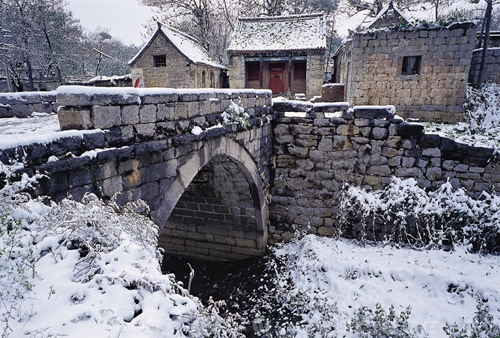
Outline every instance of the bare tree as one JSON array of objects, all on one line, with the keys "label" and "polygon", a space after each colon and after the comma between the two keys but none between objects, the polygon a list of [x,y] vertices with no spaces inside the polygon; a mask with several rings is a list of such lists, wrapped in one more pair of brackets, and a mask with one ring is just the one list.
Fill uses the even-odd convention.
[{"label": "bare tree", "polygon": [[[193,36],[205,47],[214,58],[220,61],[224,59],[225,51],[228,45],[233,26],[237,13],[234,0],[138,0],[140,4],[150,6],[155,8],[156,15],[153,20],[172,26]],[[154,29],[156,25],[150,24],[150,30]]]},{"label": "bare tree", "polygon": [[22,79],[25,75],[28,79],[28,90],[34,90],[34,71],[39,77],[50,76],[57,76],[61,81],[62,77],[62,68],[68,59],[68,54],[81,39],[82,33],[80,25],[65,8],[66,4],[65,0],[3,0],[3,4],[0,8],[4,29],[10,32],[9,37],[6,41],[11,47],[8,51],[7,60],[9,75],[13,80],[18,90],[24,90]]},{"label": "bare tree", "polygon": [[481,60],[476,87],[479,88],[483,85],[484,77],[484,72],[486,57],[487,50],[489,43],[489,39],[492,17],[492,13],[494,0],[485,0],[487,4],[483,23],[483,27],[481,31],[483,34],[481,35],[482,41],[482,51]]}]

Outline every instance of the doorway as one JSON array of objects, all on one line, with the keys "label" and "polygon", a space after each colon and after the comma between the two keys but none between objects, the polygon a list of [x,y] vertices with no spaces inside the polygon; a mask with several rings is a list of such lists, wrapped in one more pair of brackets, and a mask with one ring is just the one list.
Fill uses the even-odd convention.
[{"label": "doorway", "polygon": [[269,89],[271,89],[272,93],[275,94],[279,94],[284,92],[284,75],[285,65],[283,64],[270,64],[269,66],[270,76]]}]

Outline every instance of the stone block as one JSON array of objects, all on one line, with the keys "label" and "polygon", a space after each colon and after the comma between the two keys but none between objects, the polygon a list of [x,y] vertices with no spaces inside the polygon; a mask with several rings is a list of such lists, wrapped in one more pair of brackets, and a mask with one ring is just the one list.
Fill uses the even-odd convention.
[{"label": "stone block", "polygon": [[395,112],[395,106],[356,106],[352,109],[354,110],[354,115],[355,119],[359,118],[372,119],[390,119],[394,118]]},{"label": "stone block", "polygon": [[121,111],[119,106],[104,106],[96,105],[92,107],[92,111],[91,116],[93,128],[100,129],[108,129],[112,127],[116,127],[122,125],[121,115]]},{"label": "stone block", "polygon": [[404,139],[415,139],[420,140],[423,134],[424,128],[424,126],[420,124],[401,123],[399,126],[399,132],[400,136]]},{"label": "stone block", "polygon": [[422,149],[422,154],[423,156],[432,157],[441,157],[441,150],[438,148],[426,148]]},{"label": "stone block", "polygon": [[156,114],[158,122],[159,121],[166,121],[173,120],[175,115],[174,114],[174,105],[170,103],[169,104],[163,103],[159,103],[157,106],[157,110]]},{"label": "stone block", "polygon": [[140,137],[147,138],[151,138],[154,136],[155,132],[155,124],[153,123],[150,123],[146,124],[138,124],[134,126],[135,129],[137,133]]},{"label": "stone block", "polygon": [[94,127],[91,120],[91,113],[90,109],[85,108],[67,107],[61,107],[57,113],[61,130],[68,130],[72,129],[83,130],[93,129]]},{"label": "stone block", "polygon": [[426,147],[429,148],[440,148],[441,144],[441,136],[433,134],[423,134],[421,138],[419,143],[422,148]]},{"label": "stone block", "polygon": [[336,129],[337,134],[344,136],[351,136],[358,135],[360,131],[360,130],[357,126],[351,125],[341,125]]},{"label": "stone block", "polygon": [[372,127],[372,138],[376,140],[382,140],[387,139],[388,135],[388,130],[385,128],[378,127],[374,127],[373,129]]},{"label": "stone block", "polygon": [[139,106],[137,105],[127,105],[122,107],[121,114],[122,123],[125,125],[133,125],[139,123]]},{"label": "stone block", "polygon": [[277,101],[273,102],[273,110],[279,112],[308,112],[312,110],[313,108],[313,104],[309,102],[298,101],[294,101],[288,100],[290,101]]},{"label": "stone block", "polygon": [[151,104],[149,105],[144,105],[140,107],[139,113],[140,123],[155,123],[156,121],[156,105]]},{"label": "stone block", "polygon": [[387,165],[379,165],[377,166],[371,166],[367,169],[367,173],[368,175],[377,176],[390,176],[392,172],[391,171],[390,167]]},{"label": "stone block", "polygon": [[110,197],[114,195],[116,193],[123,191],[122,178],[121,176],[114,176],[109,178],[102,181],[101,184],[101,191],[104,196]]},{"label": "stone block", "polygon": [[442,179],[443,175],[441,168],[433,167],[427,169],[426,174],[427,179],[431,180],[429,181],[434,181]]}]

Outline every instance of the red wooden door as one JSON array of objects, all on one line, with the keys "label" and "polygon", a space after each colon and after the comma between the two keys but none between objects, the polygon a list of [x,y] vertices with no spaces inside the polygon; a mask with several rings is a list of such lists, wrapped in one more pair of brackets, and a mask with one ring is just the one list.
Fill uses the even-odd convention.
[{"label": "red wooden door", "polygon": [[284,84],[283,77],[284,69],[282,68],[274,67],[270,69],[270,78],[269,89],[271,89],[272,93],[275,94],[283,93],[284,91]]}]

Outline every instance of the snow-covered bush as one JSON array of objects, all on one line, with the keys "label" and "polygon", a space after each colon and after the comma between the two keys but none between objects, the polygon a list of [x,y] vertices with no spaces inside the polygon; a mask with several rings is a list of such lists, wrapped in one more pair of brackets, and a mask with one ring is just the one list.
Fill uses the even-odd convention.
[{"label": "snow-covered bush", "polygon": [[138,202],[120,208],[113,202],[105,204],[92,194],[86,194],[81,202],[66,199],[58,204],[46,205],[21,192],[21,185],[30,181],[24,178],[16,183],[7,183],[0,191],[0,299],[3,305],[0,314],[3,331],[2,337],[52,337],[60,335],[78,337],[90,336],[103,337],[185,337],[241,337],[240,330],[232,315],[220,313],[220,304],[216,302],[205,308],[197,298],[190,296],[173,275],[162,275],[160,266],[161,255],[157,248],[157,227],[151,220],[134,212],[147,209],[144,203]]},{"label": "snow-covered bush", "polygon": [[480,132],[493,127],[500,127],[500,120],[498,116],[498,109],[500,106],[500,85],[492,83],[488,83],[478,89],[468,85],[466,95],[467,101],[465,107],[466,109],[465,114],[466,122],[468,122],[472,131]]},{"label": "snow-covered bush", "polygon": [[361,307],[356,311],[355,316],[351,319],[351,323],[348,325],[347,330],[357,334],[361,338],[369,338],[373,337],[386,338],[407,338],[417,336],[414,329],[410,329],[408,321],[411,313],[411,308],[408,307],[398,315],[396,313],[392,304],[387,313],[378,302],[377,303],[375,311],[365,306]]},{"label": "snow-covered bush", "polygon": [[249,119],[250,119],[249,114],[244,111],[244,108],[239,106],[231,100],[229,107],[221,114],[222,122],[224,126],[232,124],[236,124],[241,126],[245,131],[250,125]]},{"label": "snow-covered bush", "polygon": [[340,224],[339,232],[358,229],[360,239],[380,240],[398,243],[407,243],[420,247],[430,245],[448,246],[457,244],[468,246],[471,252],[500,252],[500,197],[484,191],[478,201],[472,198],[462,189],[454,189],[449,181],[434,191],[427,191],[419,187],[415,179],[402,180],[398,178],[393,178],[390,184],[382,190],[368,192],[358,187],[352,186],[345,188],[341,196],[342,201],[341,218],[349,224]]},{"label": "snow-covered bush", "polygon": [[464,318],[461,327],[457,323],[444,325],[443,329],[450,338],[496,338],[500,337],[500,327],[498,323],[495,323],[489,308],[484,302],[478,302],[477,306],[477,310],[473,318],[472,323],[464,324],[465,320]]}]

